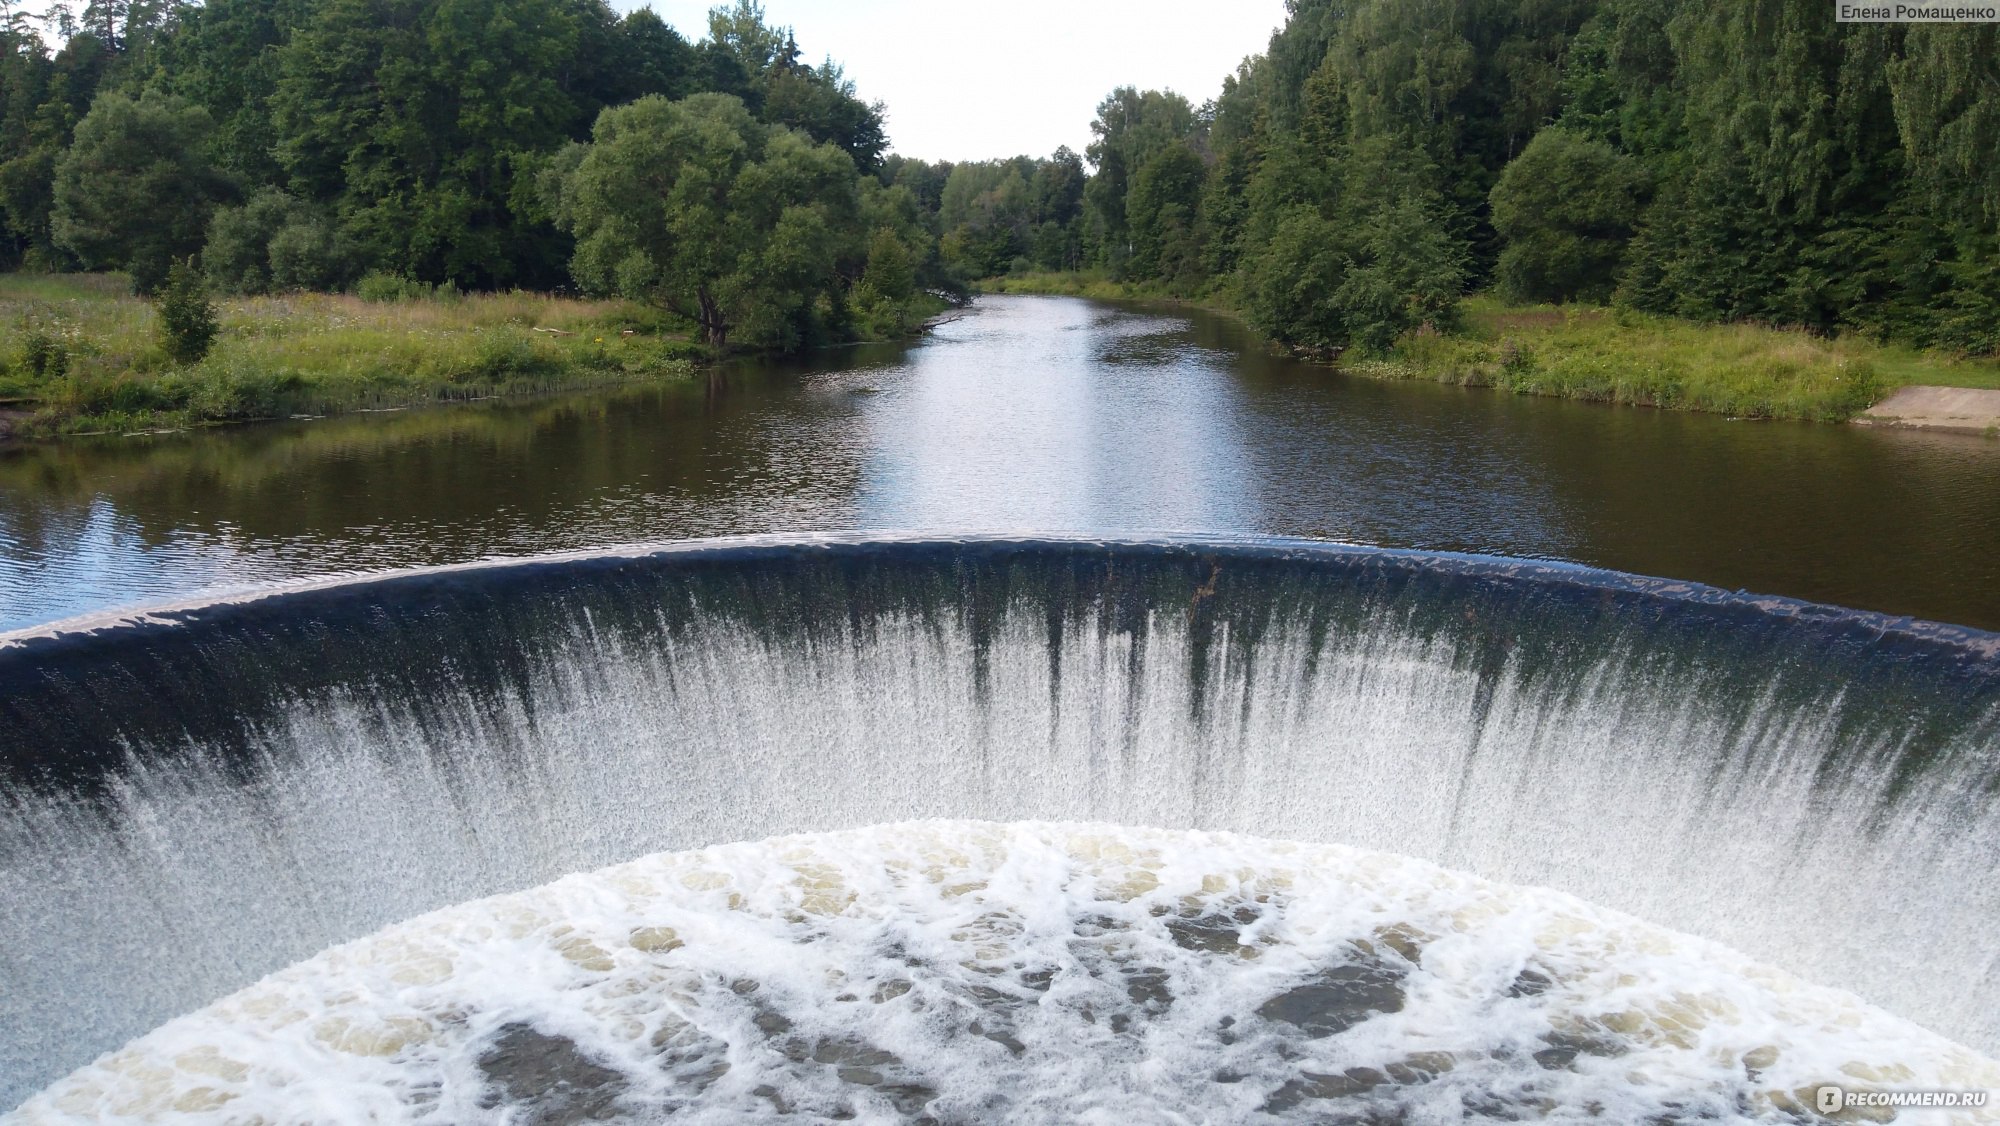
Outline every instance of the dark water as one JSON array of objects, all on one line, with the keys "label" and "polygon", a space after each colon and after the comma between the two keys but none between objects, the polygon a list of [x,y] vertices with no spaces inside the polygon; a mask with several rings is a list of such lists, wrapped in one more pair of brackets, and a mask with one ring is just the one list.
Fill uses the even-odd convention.
[{"label": "dark water", "polygon": [[165,436],[72,442],[0,453],[0,628],[299,577],[638,541],[750,532],[855,529],[1087,532],[1266,532],[1386,545],[1554,558],[1989,628],[2000,624],[2000,443],[1977,438],[1754,422],[1353,379],[1266,355],[1234,324],[1194,313],[1140,311],[1067,299],[991,298],[920,345],[826,352],[802,368],[738,367],[718,390],[686,385]]}]

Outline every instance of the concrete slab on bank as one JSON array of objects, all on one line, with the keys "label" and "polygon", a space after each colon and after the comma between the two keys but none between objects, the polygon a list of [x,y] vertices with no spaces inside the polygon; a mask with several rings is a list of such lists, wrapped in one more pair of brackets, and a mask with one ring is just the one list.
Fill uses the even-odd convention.
[{"label": "concrete slab on bank", "polygon": [[1853,419],[1856,424],[1877,425],[2000,435],[2000,390],[1934,386],[1906,386]]}]

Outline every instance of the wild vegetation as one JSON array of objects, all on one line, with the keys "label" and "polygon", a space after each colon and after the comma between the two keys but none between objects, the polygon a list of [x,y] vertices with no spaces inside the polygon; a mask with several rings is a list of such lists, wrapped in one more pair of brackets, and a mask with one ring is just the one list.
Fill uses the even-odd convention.
[{"label": "wild vegetation", "polygon": [[[46,28],[7,8],[0,45],[0,267],[31,274],[119,270],[158,310],[114,301],[90,284],[38,303],[19,279],[9,291],[0,360],[19,429],[119,428],[482,393],[682,370],[691,336],[714,354],[732,348],[783,350],[909,334],[963,294],[914,195],[878,180],[885,142],[881,107],[860,102],[837,63],[805,63],[794,39],[748,0],[712,12],[706,39],[691,43],[645,8],[622,16],[600,0],[94,0],[77,13],[57,5]],[[613,334],[601,353],[559,335],[579,323],[578,337]],[[578,294],[582,302],[522,297],[515,290]],[[204,320],[208,293],[223,299],[219,326]],[[634,321],[651,326],[639,342],[617,334]],[[361,300],[300,298],[349,291]]]},{"label": "wild vegetation", "polygon": [[176,427],[207,422],[312,415],[690,376],[707,350],[675,334],[661,311],[627,300],[565,298],[519,292],[464,295],[449,289],[376,301],[356,295],[302,293],[220,298],[210,303],[212,336],[200,359],[174,355],[177,336],[166,323],[177,302],[140,300],[122,275],[14,275],[0,276],[0,317],[17,326],[19,359],[0,379],[0,408],[14,433],[49,434]]},{"label": "wild vegetation", "polygon": [[[1094,166],[1071,237],[1084,273],[1065,279],[1007,190],[965,223],[989,242],[945,232],[946,258],[979,275],[1017,254],[991,289],[1179,295],[1231,307],[1280,344],[1376,373],[1411,373],[1521,389],[1742,412],[1841,417],[1863,403],[1851,358],[1937,353],[1921,363],[1870,361],[1881,383],[1918,368],[1944,382],[1991,382],[1992,365],[1948,361],[2000,353],[2000,90],[2000,30],[1990,25],[1838,25],[1831,5],[1804,0],[1698,6],[1681,0],[1566,0],[1528,4],[1475,0],[1291,0],[1287,24],[1225,83],[1221,97],[1198,108],[1170,93],[1119,89],[1098,108]],[[1627,315],[1567,320],[1602,326],[1591,338],[1542,338],[1497,357],[1494,318],[1520,323],[1542,303],[1614,304]],[[1728,358],[1746,341],[1765,340],[1791,359],[1743,366]],[[951,256],[953,246],[991,244],[975,261]],[[1762,326],[1700,332],[1695,325]],[[1490,294],[1468,309],[1464,293]]]},{"label": "wild vegetation", "polygon": [[138,356],[126,370],[84,364],[51,383],[48,341],[15,312],[1,356],[16,394],[59,404],[145,385],[221,362],[254,296],[337,291],[379,298],[522,289],[622,300],[708,348],[793,349],[908,333],[971,285],[1177,295],[1234,309],[1278,345],[1368,371],[1402,370],[1555,393],[1608,394],[1552,340],[1494,361],[1480,310],[1615,305],[1630,355],[1577,341],[1576,363],[1631,364],[1608,398],[1835,418],[1860,400],[1849,375],[1813,368],[1811,405],[1777,383],[1710,396],[1644,355],[1661,320],[1778,330],[1814,357],[1853,357],[1868,343],[1934,352],[1933,369],[1977,382],[1984,367],[1946,363],[2000,348],[2000,30],[1990,25],[1841,25],[1821,0],[1699,5],[1677,0],[1290,0],[1286,24],[1203,105],[1170,92],[1117,88],[1099,105],[1086,151],[953,164],[885,155],[884,107],[863,103],[836,62],[811,63],[754,0],[712,11],[704,39],[690,41],[644,8],[622,16],[600,0],[94,0],[78,11],[58,5],[45,26],[12,11],[0,33],[0,269],[125,271],[138,293],[156,295],[181,261],[225,304],[214,358],[162,352],[159,366],[122,344],[78,342],[72,353]]},{"label": "wild vegetation", "polygon": [[1842,421],[1869,407],[1897,387],[1912,384],[2000,387],[2000,363],[1963,359],[1852,335],[1831,337],[1798,329],[1749,324],[1705,324],[1621,308],[1510,304],[1484,295],[1465,302],[1462,331],[1449,335],[1421,331],[1403,338],[1384,354],[1354,360],[1343,366],[1359,374],[1391,379],[1423,379],[1528,394],[1719,413],[1737,417]]}]

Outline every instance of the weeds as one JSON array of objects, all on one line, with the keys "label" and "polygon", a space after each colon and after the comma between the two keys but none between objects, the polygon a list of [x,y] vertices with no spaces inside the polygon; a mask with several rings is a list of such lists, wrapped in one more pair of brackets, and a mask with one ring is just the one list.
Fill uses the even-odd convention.
[{"label": "weeds", "polygon": [[661,312],[625,302],[572,300],[525,293],[441,296],[441,291],[375,302],[356,295],[301,294],[215,301],[217,329],[205,358],[177,364],[164,345],[159,310],[100,275],[1,276],[0,284],[0,396],[35,412],[14,427],[16,433],[51,434],[106,430],[122,431],[544,392],[691,375],[704,350],[681,335],[686,328]]},{"label": "weeds", "polygon": [[[1400,340],[1385,357],[1341,359],[1341,370],[1372,378],[1426,380],[1528,394],[1719,413],[1739,417],[1843,421],[1867,409],[1897,387],[1915,384],[2000,388],[2000,361],[1962,359],[1849,336],[1833,339],[1764,326],[1699,324],[1624,310],[1576,306],[1520,306],[1479,295],[1464,302],[1464,324],[1454,333],[1422,332]],[[981,282],[988,291],[1110,298],[1143,298],[1163,295],[1088,273],[1014,275]],[[1217,290],[1199,299],[1227,312],[1229,294]]]}]

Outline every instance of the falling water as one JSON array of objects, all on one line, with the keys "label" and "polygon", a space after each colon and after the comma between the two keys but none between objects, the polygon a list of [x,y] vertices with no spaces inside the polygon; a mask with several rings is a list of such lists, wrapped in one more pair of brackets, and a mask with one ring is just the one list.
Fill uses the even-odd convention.
[{"label": "falling water", "polygon": [[2000,1045],[1999,894],[1989,877],[2000,839],[1993,789],[2000,640],[1989,635],[1572,568],[1290,543],[823,542],[702,545],[403,574],[10,638],[0,651],[0,1106],[10,1104],[105,1050],[316,952],[429,910],[662,851],[923,818],[1079,821],[1233,831],[1382,850],[1513,883],[1547,887],[1730,947],[1988,1052]]}]

